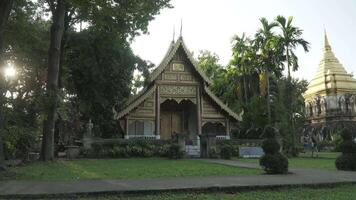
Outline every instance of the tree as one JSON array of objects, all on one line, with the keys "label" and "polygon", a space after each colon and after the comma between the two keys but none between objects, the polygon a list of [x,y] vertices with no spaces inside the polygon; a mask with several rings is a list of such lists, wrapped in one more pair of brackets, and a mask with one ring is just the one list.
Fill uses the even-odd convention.
[{"label": "tree", "polygon": [[12,8],[13,0],[2,0],[4,1],[0,1],[0,171],[5,168],[4,162],[5,158],[4,156],[3,141],[2,137],[4,124],[4,115],[3,111],[4,101],[5,96],[4,98],[5,92],[4,94],[5,79],[2,75],[4,63],[3,55],[3,51],[4,33],[6,24]]},{"label": "tree", "polygon": [[220,71],[223,67],[217,62],[219,62],[219,58],[216,54],[206,50],[204,51],[200,51],[199,55],[198,56],[198,64],[199,68],[203,70],[208,77],[212,80],[214,80],[219,75]]},{"label": "tree", "polygon": [[255,36],[255,41],[256,49],[258,49],[258,58],[259,66],[261,67],[261,71],[266,73],[267,87],[267,106],[268,120],[271,124],[271,107],[270,80],[270,74],[273,73],[279,78],[282,74],[281,72],[283,69],[281,54],[281,50],[280,46],[279,41],[273,30],[277,25],[277,22],[271,22],[270,24],[266,18],[261,18],[260,21],[262,26],[257,32]]},{"label": "tree", "polygon": [[[309,43],[302,38],[301,37],[303,31],[297,27],[292,25],[293,17],[289,16],[288,20],[283,16],[280,15],[276,17],[276,21],[282,32],[281,36],[279,36],[280,44],[283,48],[286,59],[286,61],[288,72],[288,81],[286,89],[287,90],[286,95],[287,103],[293,105],[293,98],[291,98],[291,93],[292,87],[290,70],[290,66],[292,66],[292,70],[295,71],[298,69],[298,59],[294,52],[294,51],[299,45],[302,46],[305,52],[309,52],[309,46],[308,48]],[[295,138],[294,131],[295,130],[291,129],[292,138],[293,142],[292,143],[293,151],[295,151]],[[293,112],[289,112],[288,111],[289,116],[287,117],[290,119],[290,123],[293,124]],[[292,109],[287,110],[292,111]]]},{"label": "tree", "polygon": [[246,101],[243,103],[247,104],[249,96],[248,93],[249,88],[248,85],[247,80],[253,73],[255,66],[256,53],[252,47],[252,41],[243,33],[242,37],[236,36],[235,36],[232,42],[233,44],[233,49],[232,47],[233,54],[232,61],[231,59],[230,64],[235,67],[236,67],[240,75],[242,76],[243,80],[244,101]]},{"label": "tree", "polygon": [[54,133],[56,116],[58,100],[58,83],[60,63],[61,44],[63,35],[64,27],[64,21],[66,13],[66,0],[49,0],[48,2],[52,15],[52,24],[50,30],[50,43],[48,59],[47,84],[46,82],[46,94],[47,98],[45,112],[45,119],[43,129],[42,149],[41,154],[41,159],[45,161],[52,160],[54,159]]},{"label": "tree", "polygon": [[85,1],[77,0],[64,2],[64,0],[47,0],[52,14],[53,25],[53,39],[51,36],[51,44],[56,48],[50,48],[49,62],[53,65],[49,65],[48,74],[48,85],[47,90],[48,102],[46,114],[47,118],[44,125],[43,159],[48,160],[53,159],[53,141],[54,123],[56,116],[56,109],[58,101],[58,79],[60,78],[58,74],[60,67],[60,54],[64,55],[60,48],[65,46],[62,39],[64,27],[70,27],[77,23],[86,22],[91,26],[98,30],[111,32],[116,34],[124,40],[128,39],[131,40],[142,32],[146,34],[147,30],[148,22],[153,19],[154,15],[158,14],[160,10],[165,7],[170,7],[169,0],[139,1],[122,1],[118,3],[110,0],[101,1],[103,0]]},{"label": "tree", "polygon": [[144,64],[139,58],[134,55],[127,41],[122,39],[117,34],[100,30],[96,30],[93,26],[88,29],[79,33],[71,33],[66,55],[66,61],[65,66],[68,70],[66,87],[69,93],[75,96],[79,104],[80,111],[86,121],[90,119],[96,124],[102,137],[112,137],[117,131],[117,125],[112,116],[112,108],[114,105],[121,106],[124,100],[130,95],[132,75],[135,68]]},{"label": "tree", "polygon": [[291,16],[287,19],[283,16],[279,15],[278,17],[277,15],[276,21],[282,32],[282,35],[280,36],[280,40],[282,47],[283,45],[285,56],[286,54],[286,61],[288,72],[288,79],[292,78],[291,77],[290,72],[290,66],[292,66],[292,70],[294,71],[298,70],[299,66],[298,63],[298,59],[294,52],[294,51],[299,45],[303,47],[304,51],[307,52],[309,51],[309,43],[302,38],[301,37],[303,31],[297,27],[292,26],[293,17]]}]

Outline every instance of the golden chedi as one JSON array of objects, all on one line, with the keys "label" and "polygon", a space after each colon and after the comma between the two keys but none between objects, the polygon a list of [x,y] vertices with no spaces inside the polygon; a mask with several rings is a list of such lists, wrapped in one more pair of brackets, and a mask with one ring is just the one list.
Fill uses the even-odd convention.
[{"label": "golden chedi", "polygon": [[305,101],[305,110],[307,121],[309,131],[319,132],[321,137],[324,137],[344,127],[353,127],[356,120],[356,81],[353,77],[353,75],[348,73],[343,66],[335,56],[329,43],[326,32],[324,33],[324,44],[322,57],[317,72],[307,87],[307,91],[303,94]]}]

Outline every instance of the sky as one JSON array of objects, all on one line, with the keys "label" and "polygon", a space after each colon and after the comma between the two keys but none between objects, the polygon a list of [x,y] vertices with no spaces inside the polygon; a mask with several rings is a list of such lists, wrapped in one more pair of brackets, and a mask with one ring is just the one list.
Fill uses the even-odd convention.
[{"label": "sky", "polygon": [[142,58],[150,61],[157,65],[161,62],[173,37],[173,30],[175,26],[175,35],[177,40],[180,31],[181,19],[183,23],[182,32],[183,38],[188,48],[193,52],[196,57],[201,50],[208,50],[217,54],[220,58],[220,63],[226,65],[229,61],[231,57],[231,40],[234,35],[240,35],[244,32],[249,36],[253,36],[256,31],[260,26],[259,18],[266,17],[269,21],[274,20],[277,15],[292,16],[294,17],[293,25],[305,30],[302,37],[310,43],[310,51],[306,53],[300,47],[296,52],[299,59],[300,68],[297,72],[293,72],[291,76],[310,81],[313,76],[316,72],[322,53],[323,39],[324,29],[326,29],[329,41],[336,56],[350,74],[356,71],[356,0],[172,0],[171,4],[175,7],[170,9],[164,9],[150,23],[148,27],[149,34],[136,37],[132,45],[134,52]]}]

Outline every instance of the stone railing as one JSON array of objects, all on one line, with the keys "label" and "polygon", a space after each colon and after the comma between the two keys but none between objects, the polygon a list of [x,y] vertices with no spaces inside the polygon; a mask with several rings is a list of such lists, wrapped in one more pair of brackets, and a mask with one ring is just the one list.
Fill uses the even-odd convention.
[{"label": "stone railing", "polygon": [[230,136],[222,135],[217,135],[216,138],[218,140],[230,140]]},{"label": "stone railing", "polygon": [[125,139],[152,139],[150,140],[155,139],[160,139],[160,136],[158,135],[125,135]]}]

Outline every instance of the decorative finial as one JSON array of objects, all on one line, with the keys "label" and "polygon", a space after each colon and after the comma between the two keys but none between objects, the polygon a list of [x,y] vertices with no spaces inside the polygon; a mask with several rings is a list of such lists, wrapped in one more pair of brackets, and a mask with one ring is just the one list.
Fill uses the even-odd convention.
[{"label": "decorative finial", "polygon": [[173,27],[173,38],[172,42],[176,41],[175,40],[175,24]]},{"label": "decorative finial", "polygon": [[181,18],[181,22],[180,33],[180,37],[182,37],[182,20]]},{"label": "decorative finial", "polygon": [[324,27],[324,49],[326,50],[330,50],[331,48],[331,47],[328,40],[326,29]]}]

